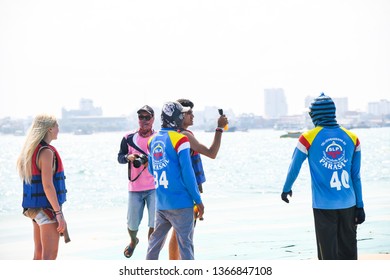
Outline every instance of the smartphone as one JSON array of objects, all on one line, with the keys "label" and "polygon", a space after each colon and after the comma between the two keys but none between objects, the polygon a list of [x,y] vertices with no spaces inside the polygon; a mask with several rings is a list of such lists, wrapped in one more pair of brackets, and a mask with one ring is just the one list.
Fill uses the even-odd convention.
[{"label": "smartphone", "polygon": [[[219,114],[222,115],[223,115],[223,109],[218,109]],[[224,128],[225,131],[229,130],[228,129],[228,124],[226,124]]]}]

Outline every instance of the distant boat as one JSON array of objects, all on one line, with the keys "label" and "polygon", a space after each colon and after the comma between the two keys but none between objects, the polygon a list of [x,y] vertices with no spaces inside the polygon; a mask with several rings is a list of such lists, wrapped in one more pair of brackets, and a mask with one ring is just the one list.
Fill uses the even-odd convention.
[{"label": "distant boat", "polygon": [[299,138],[302,133],[302,131],[288,131],[287,133],[280,136],[280,138]]},{"label": "distant boat", "polygon": [[78,129],[74,131],[74,134],[77,135],[89,135],[93,133],[92,130],[82,129]]},{"label": "distant boat", "polygon": [[[249,130],[246,128],[241,128],[234,126],[232,126],[228,128],[229,129],[223,132],[234,132],[239,131],[246,132]],[[204,131],[206,132],[215,132],[215,128],[209,128]]]},{"label": "distant boat", "polygon": [[229,129],[224,132],[233,132],[238,131],[238,128],[235,126],[231,126],[227,128]]},{"label": "distant boat", "polygon": [[23,130],[15,130],[14,133],[15,136],[24,136],[25,134]]}]

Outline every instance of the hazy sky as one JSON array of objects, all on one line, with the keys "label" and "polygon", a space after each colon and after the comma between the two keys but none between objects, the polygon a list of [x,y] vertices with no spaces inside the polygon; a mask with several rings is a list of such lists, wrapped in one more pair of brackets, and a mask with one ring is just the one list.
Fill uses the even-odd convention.
[{"label": "hazy sky", "polygon": [[390,1],[386,0],[293,0],[289,1],[273,0],[180,0],[174,1],[118,0],[0,0],[0,117],[9,116],[22,117],[48,111],[61,117],[61,107],[77,109],[80,98],[92,98],[96,106],[102,107],[105,115],[114,116],[129,113],[145,104],[161,107],[163,102],[180,98],[193,99],[197,110],[209,105],[232,109],[236,113],[248,112],[263,115],[263,93],[265,88],[284,88],[291,114],[302,111],[305,96],[318,94],[323,91],[332,97],[349,97],[350,109],[364,110],[367,102],[390,98]]}]

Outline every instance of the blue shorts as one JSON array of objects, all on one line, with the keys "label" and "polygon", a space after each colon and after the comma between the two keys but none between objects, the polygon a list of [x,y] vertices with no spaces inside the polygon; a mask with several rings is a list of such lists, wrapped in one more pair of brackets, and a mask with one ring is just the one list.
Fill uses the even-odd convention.
[{"label": "blue shorts", "polygon": [[129,230],[133,231],[137,231],[142,220],[144,211],[145,205],[147,206],[148,214],[148,227],[154,228],[155,216],[155,206],[156,202],[155,199],[155,195],[156,189],[151,190],[136,192],[129,192],[128,199],[128,204],[127,225]]}]

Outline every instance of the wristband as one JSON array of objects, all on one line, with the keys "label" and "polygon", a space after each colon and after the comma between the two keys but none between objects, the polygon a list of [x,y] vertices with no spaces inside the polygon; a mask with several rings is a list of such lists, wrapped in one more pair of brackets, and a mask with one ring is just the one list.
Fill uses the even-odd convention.
[{"label": "wristband", "polygon": [[215,131],[217,132],[221,132],[222,133],[223,132],[223,128],[217,127]]}]

